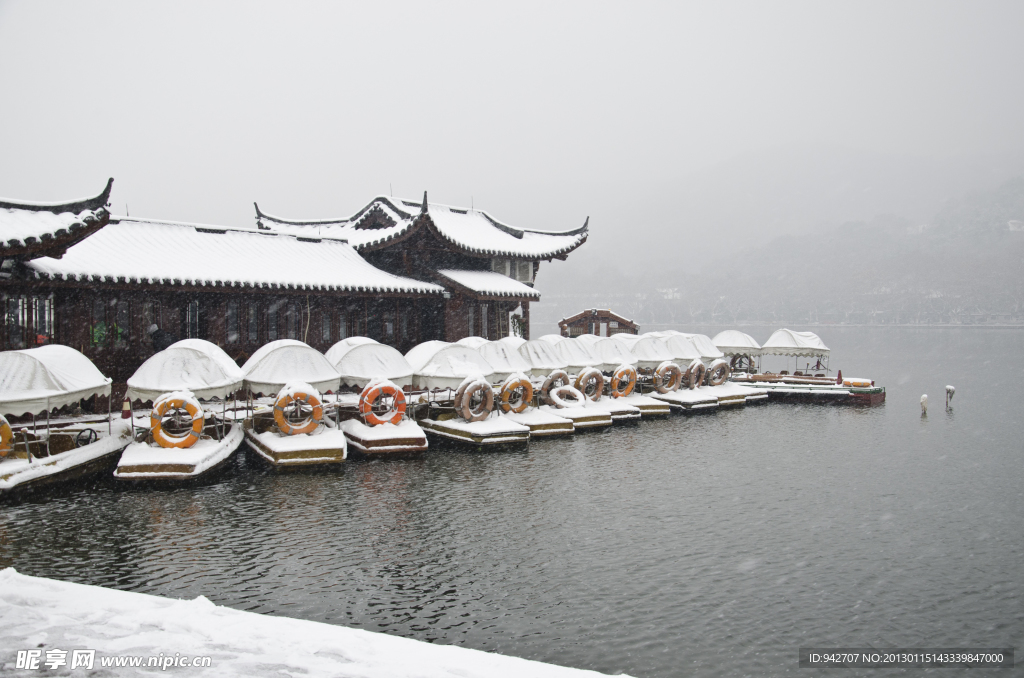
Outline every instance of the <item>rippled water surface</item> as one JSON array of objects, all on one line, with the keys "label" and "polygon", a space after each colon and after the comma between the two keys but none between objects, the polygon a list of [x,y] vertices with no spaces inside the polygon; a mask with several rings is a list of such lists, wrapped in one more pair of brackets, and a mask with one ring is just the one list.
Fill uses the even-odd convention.
[{"label": "rippled water surface", "polygon": [[[633,676],[796,674],[798,646],[1024,646],[1024,498],[1024,429],[1022,331],[839,328],[821,333],[846,376],[872,376],[888,387],[888,403],[874,408],[777,404],[643,423],[563,440],[539,441],[519,452],[433,450],[418,460],[349,462],[339,471],[275,475],[244,456],[214,483],[170,490],[122,488],[110,480],[66,490],[55,497],[0,507],[0,564],[30,574],[167,596],[207,598],[234,608],[320,621]],[[945,384],[958,387],[951,411],[944,410]],[[920,394],[932,397],[928,417],[920,416]]]}]

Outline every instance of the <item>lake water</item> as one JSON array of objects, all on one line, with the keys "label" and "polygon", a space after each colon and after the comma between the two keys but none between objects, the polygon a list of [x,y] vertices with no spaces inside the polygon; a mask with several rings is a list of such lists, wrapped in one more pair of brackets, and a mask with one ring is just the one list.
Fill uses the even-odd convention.
[{"label": "lake water", "polygon": [[[1022,331],[838,328],[821,332],[845,376],[870,376],[888,388],[888,402],[872,408],[774,403],[705,415],[683,416],[531,444],[528,450],[504,452],[433,450],[418,460],[351,462],[335,472],[274,475],[245,457],[216,482],[201,487],[166,490],[123,488],[107,480],[44,500],[0,506],[0,567],[13,566],[23,573],[173,597],[204,596],[229,607],[350,626],[606,672],[648,676],[796,675],[799,646],[1024,646],[1024,420]],[[952,410],[943,408],[946,383],[957,386]],[[932,398],[928,417],[920,416],[920,394]]]}]

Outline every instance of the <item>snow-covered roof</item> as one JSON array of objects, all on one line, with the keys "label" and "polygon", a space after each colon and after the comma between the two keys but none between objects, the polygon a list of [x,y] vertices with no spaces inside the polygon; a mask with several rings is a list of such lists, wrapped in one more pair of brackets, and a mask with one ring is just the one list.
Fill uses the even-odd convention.
[{"label": "snow-covered roof", "polygon": [[759,355],[761,348],[759,344],[748,334],[735,330],[726,330],[719,333],[713,337],[712,341],[724,354],[729,356],[738,355],[754,356]]},{"label": "snow-covered roof", "polygon": [[478,351],[467,346],[434,340],[414,346],[405,356],[414,370],[413,385],[418,388],[434,389],[439,388],[457,388],[467,376],[481,375],[490,380],[494,370]]},{"label": "snow-covered roof", "polygon": [[44,203],[20,201],[0,198],[0,255],[9,256],[15,255],[40,256],[51,254],[59,255],[66,247],[84,238],[107,223],[109,214],[105,207],[114,179],[110,179],[104,191],[97,196],[63,203]]},{"label": "snow-covered roof", "polygon": [[256,206],[257,220],[264,227],[276,232],[344,238],[359,250],[380,248],[409,235],[420,228],[427,228],[457,248],[469,253],[535,259],[544,259],[566,255],[586,241],[588,234],[588,220],[580,229],[558,232],[517,228],[501,223],[482,210],[460,208],[428,202],[425,192],[423,201],[411,201],[379,196],[353,216],[346,218],[301,221],[285,219],[264,213]]},{"label": "snow-covered roof", "polygon": [[811,332],[798,332],[787,329],[780,329],[773,333],[769,339],[762,346],[761,355],[806,356],[822,357],[828,355],[830,350],[817,335]]},{"label": "snow-covered roof", "polygon": [[444,269],[436,271],[443,280],[453,282],[457,285],[483,296],[495,296],[540,299],[540,294],[531,287],[500,273],[492,271],[482,271]]},{"label": "snow-covered roof", "polygon": [[557,369],[566,369],[568,365],[557,353],[552,343],[543,339],[525,341],[518,349],[521,355],[530,363],[533,376],[545,376]]},{"label": "snow-covered roof", "polygon": [[481,345],[476,349],[492,368],[495,381],[506,379],[509,375],[519,372],[530,373],[532,369],[531,363],[526,360],[513,345],[503,341],[490,341]]},{"label": "snow-covered roof", "polygon": [[[413,368],[402,354],[396,349],[387,345],[373,342],[355,345],[338,357],[338,361],[331,361],[340,374],[342,385],[365,388],[371,380],[386,379],[401,387],[412,385]],[[328,359],[332,356],[329,350]]]},{"label": "snow-covered roof", "polygon": [[153,401],[170,392],[189,390],[197,399],[225,398],[240,388],[243,380],[242,370],[220,347],[208,341],[200,339],[186,339],[177,342],[147,359],[127,381],[127,396],[133,400]]},{"label": "snow-covered roof", "polygon": [[49,345],[30,349],[0,352],[0,414],[20,416],[74,404],[80,400],[95,395],[109,395],[111,391],[111,380],[103,375],[88,358],[75,349],[62,345]]},{"label": "snow-covered roof", "polygon": [[322,392],[338,390],[341,376],[322,353],[302,342],[297,340],[284,339],[271,342],[258,349],[246,362],[242,368],[245,386],[256,394],[275,394],[289,382],[305,382]]},{"label": "snow-covered roof", "polygon": [[254,229],[239,229],[120,217],[115,217],[109,224],[87,239],[71,247],[61,259],[41,258],[26,264],[37,276],[69,280],[119,280],[168,285],[190,285],[228,287],[248,286],[275,289],[287,288],[352,291],[442,293],[442,286],[394,275],[378,269],[367,262],[349,245],[342,241],[261,232]]}]

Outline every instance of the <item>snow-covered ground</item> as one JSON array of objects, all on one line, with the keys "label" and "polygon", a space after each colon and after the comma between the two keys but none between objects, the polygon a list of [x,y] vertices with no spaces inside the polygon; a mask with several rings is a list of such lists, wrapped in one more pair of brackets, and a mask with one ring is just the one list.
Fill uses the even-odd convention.
[{"label": "snow-covered ground", "polygon": [[[202,596],[194,600],[177,600],[27,576],[8,568],[0,571],[0,673],[7,675],[105,675],[128,676],[177,675],[231,677],[298,676],[345,678],[479,677],[596,678],[601,674],[452,646],[439,645],[323,623],[245,612],[217,606]],[[211,657],[209,668],[171,666],[165,670],[158,667],[101,669],[102,658],[138,656],[163,656]],[[40,667],[44,666],[48,651],[65,650],[67,663],[59,672],[16,669],[18,650],[41,649]],[[95,649],[94,673],[79,668],[71,671],[71,649]]]}]

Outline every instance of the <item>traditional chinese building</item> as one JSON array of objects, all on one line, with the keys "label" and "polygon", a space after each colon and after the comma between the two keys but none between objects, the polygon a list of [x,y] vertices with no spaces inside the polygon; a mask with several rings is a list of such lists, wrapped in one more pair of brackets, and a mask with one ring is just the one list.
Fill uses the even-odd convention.
[{"label": "traditional chinese building", "polygon": [[560,334],[567,337],[575,337],[585,334],[592,334],[606,337],[621,333],[639,334],[639,325],[634,322],[606,309],[589,309],[559,321]]},{"label": "traditional chinese building", "polygon": [[97,197],[65,204],[46,205],[0,201],[0,280],[4,317],[0,338],[4,350],[58,342],[82,351],[120,385],[155,351],[150,330],[154,327],[176,338],[200,337],[218,344],[240,363],[266,342],[284,338],[297,338],[322,351],[346,336],[365,335],[404,350],[429,339],[455,340],[472,334],[493,338],[509,335],[512,312],[522,319],[522,330],[529,336],[529,303],[540,297],[532,286],[541,260],[562,259],[587,239],[587,226],[563,234],[512,228],[479,211],[415,202],[378,198],[350,218],[305,222],[275,218],[258,211],[256,227],[230,227],[111,216],[106,209],[111,184]]}]

